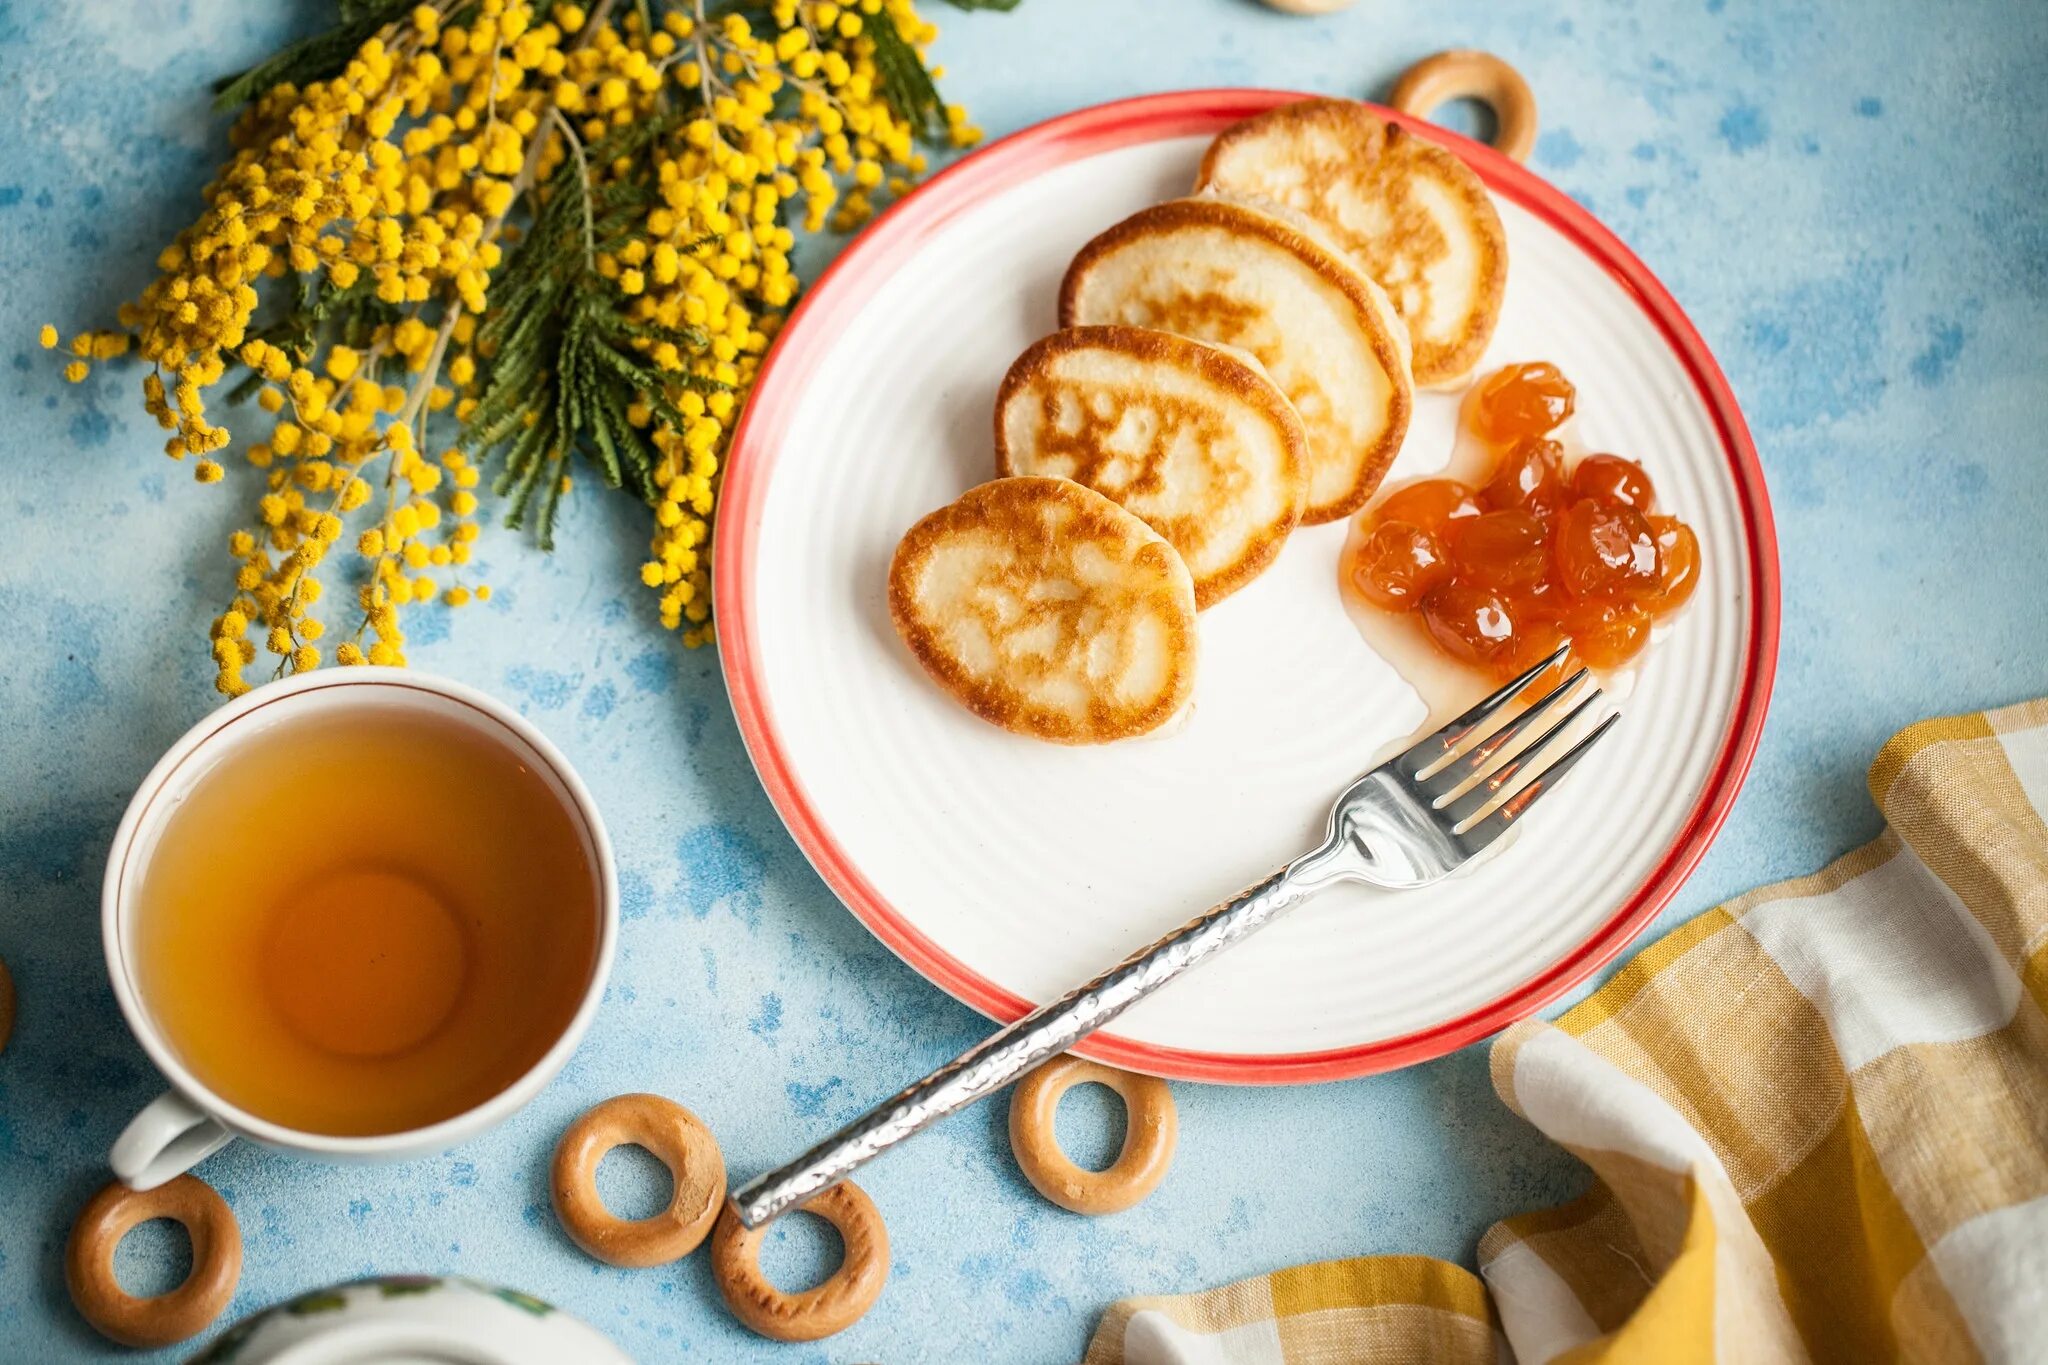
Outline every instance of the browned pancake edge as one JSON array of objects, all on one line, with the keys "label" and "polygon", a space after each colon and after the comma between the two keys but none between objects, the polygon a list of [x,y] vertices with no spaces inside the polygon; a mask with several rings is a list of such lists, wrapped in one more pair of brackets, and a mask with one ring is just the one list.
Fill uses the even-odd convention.
[{"label": "browned pancake edge", "polygon": [[[1096,491],[1065,479],[1021,475],[981,484],[920,520],[902,538],[891,560],[888,585],[889,610],[894,627],[923,670],[944,690],[975,715],[1012,733],[1064,744],[1095,744],[1133,737],[1158,729],[1182,709],[1193,693],[1196,658],[1195,608],[1191,576],[1171,546],[1144,522]],[[1142,705],[1118,705],[1096,697],[1082,725],[1067,716],[1025,704],[1013,690],[973,675],[939,644],[936,631],[919,610],[912,587],[920,568],[947,537],[1010,524],[1036,533],[1036,526],[1025,526],[1024,511],[1046,497],[1059,497],[1076,511],[1075,535],[1128,540],[1134,533],[1146,538],[1136,557],[1165,576],[1171,593],[1184,599],[1184,609],[1166,613],[1173,669],[1169,686]]]},{"label": "browned pancake edge", "polygon": [[[1286,397],[1266,375],[1221,347],[1158,330],[1120,325],[1092,325],[1066,328],[1040,339],[1018,357],[1000,384],[994,411],[994,441],[998,473],[1005,477],[1017,474],[1004,420],[1010,401],[1042,384],[1053,384],[1053,367],[1060,356],[1087,349],[1107,349],[1145,361],[1167,363],[1196,373],[1207,384],[1256,409],[1280,435],[1298,472],[1306,470],[1309,453],[1301,422]],[[1248,540],[1242,553],[1225,568],[1195,579],[1197,609],[1207,609],[1251,581],[1272,564],[1300,517],[1278,524],[1267,534]]]},{"label": "browned pancake edge", "polygon": [[[1350,100],[1312,99],[1279,106],[1226,127],[1205,152],[1194,183],[1197,192],[1231,188],[1215,184],[1214,170],[1221,153],[1240,143],[1275,135],[1284,137],[1290,127],[1326,126],[1358,147],[1361,159],[1393,158],[1426,168],[1465,208],[1480,237],[1481,263],[1480,300],[1451,341],[1413,339],[1412,371],[1417,385],[1442,388],[1466,378],[1479,361],[1497,325],[1507,278],[1506,234],[1497,209],[1476,172],[1452,152],[1376,115],[1366,105]],[[1341,227],[1320,219],[1335,234]],[[1312,206],[1298,210],[1316,218]]]},{"label": "browned pancake edge", "polygon": [[[1107,229],[1084,245],[1070,264],[1059,289],[1059,316],[1062,328],[1076,326],[1077,293],[1089,270],[1103,257],[1146,236],[1168,234],[1187,227],[1209,227],[1258,237],[1287,251],[1304,261],[1352,303],[1378,363],[1389,376],[1407,377],[1411,368],[1385,327],[1371,291],[1374,287],[1353,260],[1316,240],[1279,215],[1236,200],[1207,196],[1167,201],[1144,209]],[[1412,384],[1395,382],[1386,428],[1367,453],[1351,489],[1343,498],[1304,511],[1303,524],[1321,524],[1342,519],[1364,506],[1385,476],[1405,438],[1413,407]]]}]

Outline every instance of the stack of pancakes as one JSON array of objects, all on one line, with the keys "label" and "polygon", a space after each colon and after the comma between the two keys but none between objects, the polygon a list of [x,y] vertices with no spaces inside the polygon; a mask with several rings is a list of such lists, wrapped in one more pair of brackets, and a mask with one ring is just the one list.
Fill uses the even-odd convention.
[{"label": "stack of pancakes", "polygon": [[1497,321],[1507,273],[1504,229],[1477,176],[1456,157],[1348,101],[1314,100],[1279,107],[1225,129],[1204,155],[1193,196],[1149,207],[1084,245],[1061,283],[1058,331],[1029,347],[1002,381],[994,420],[997,477],[916,524],[901,542],[891,567],[888,598],[897,629],[932,679],[982,718],[1019,733],[1064,743],[1098,743],[1152,731],[1179,711],[1193,691],[1197,613],[1247,584],[1275,559],[1294,526],[1340,520],[1363,507],[1383,479],[1406,435],[1416,387],[1453,387],[1470,377]]}]

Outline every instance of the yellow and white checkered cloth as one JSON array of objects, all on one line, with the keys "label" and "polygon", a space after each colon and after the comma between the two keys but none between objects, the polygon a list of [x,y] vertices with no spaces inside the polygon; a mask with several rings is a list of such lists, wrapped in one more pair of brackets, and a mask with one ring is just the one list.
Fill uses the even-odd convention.
[{"label": "yellow and white checkered cloth", "polygon": [[1333,1365],[1337,1362],[1656,1362],[2048,1362],[2048,700],[1912,726],[1885,745],[1869,775],[1888,830],[1816,875],[1764,888],[1702,915],[1647,948],[1596,993],[1554,1022],[1526,1021],[1501,1036],[1490,1055],[1496,1089],[1511,1107],[1593,1169],[1594,1189],[1571,1205],[1498,1223],[1479,1246],[1480,1275],[1420,1256],[1367,1258],[1296,1267],[1190,1296],[1124,1300],[1107,1311],[1084,1365]]}]

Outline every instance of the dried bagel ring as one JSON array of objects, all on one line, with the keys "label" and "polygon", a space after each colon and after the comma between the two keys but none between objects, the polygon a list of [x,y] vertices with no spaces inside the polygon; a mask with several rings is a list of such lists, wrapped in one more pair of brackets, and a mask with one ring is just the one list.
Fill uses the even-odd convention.
[{"label": "dried bagel ring", "polygon": [[1497,123],[1491,145],[1517,162],[1526,162],[1535,145],[1538,123],[1536,100],[1527,82],[1515,68],[1492,54],[1471,50],[1450,50],[1430,56],[1407,69],[1397,82],[1390,101],[1395,110],[1424,119],[1445,102],[1468,97],[1491,107]]},{"label": "dried bagel ring", "polygon": [[[72,1300],[85,1320],[99,1332],[126,1347],[158,1348],[190,1338],[206,1328],[229,1305],[242,1267],[242,1245],[238,1222],[226,1202],[209,1186],[187,1173],[149,1190],[135,1191],[117,1182],[103,1187],[84,1206],[73,1225],[66,1248],[65,1277]],[[119,1243],[134,1226],[158,1218],[169,1218],[185,1226],[191,1245],[191,1271],[180,1285],[162,1294],[141,1299],[125,1292],[116,1277],[112,1259]]]},{"label": "dried bagel ring", "polygon": [[[1009,1129],[1014,1158],[1027,1179],[1045,1198],[1075,1213],[1095,1215],[1117,1212],[1138,1204],[1155,1189],[1171,1165],[1177,1139],[1177,1112],[1168,1086],[1163,1080],[1115,1069],[1065,1054],[1040,1066],[1017,1083],[1010,1102]],[[1071,1161],[1057,1145],[1055,1115],[1061,1099],[1072,1086],[1089,1082],[1101,1083],[1118,1094],[1127,1108],[1126,1136],[1117,1160],[1103,1171],[1087,1171]]]},{"label": "dried bagel ring", "polygon": [[[640,1268],[668,1263],[691,1253],[710,1232],[725,1197],[726,1177],[721,1151],[709,1129],[689,1110],[659,1095],[633,1092],[608,1099],[586,1111],[563,1134],[555,1150],[550,1171],[551,1200],[559,1222],[572,1241],[591,1256],[614,1266]],[[637,1221],[618,1218],[605,1207],[595,1185],[595,1172],[603,1157],[615,1147],[630,1144],[644,1148],[670,1168],[674,1192],[665,1210]]]},{"label": "dried bagel ring", "polygon": [[889,1270],[888,1232],[877,1207],[859,1186],[844,1181],[803,1202],[798,1208],[828,1220],[838,1231],[843,1244],[843,1263],[821,1284],[796,1294],[781,1290],[766,1280],[759,1265],[759,1250],[766,1229],[746,1229],[730,1206],[721,1215],[712,1239],[711,1253],[715,1280],[729,1308],[741,1323],[762,1336],[781,1341],[815,1341],[842,1331],[863,1316],[879,1297]]}]

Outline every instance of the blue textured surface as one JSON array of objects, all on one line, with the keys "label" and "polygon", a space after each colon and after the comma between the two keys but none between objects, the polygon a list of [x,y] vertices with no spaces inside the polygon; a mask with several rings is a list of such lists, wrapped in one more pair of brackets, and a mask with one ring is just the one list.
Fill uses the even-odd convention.
[{"label": "blue textured surface", "polygon": [[[1860,774],[1882,738],[1911,719],[2048,692],[2048,566],[2041,530],[2048,503],[2048,10],[2038,5],[1884,3],[1366,3],[1330,21],[1287,20],[1240,0],[1143,4],[1029,0],[1013,16],[938,13],[950,89],[993,134],[1106,97],[1195,85],[1256,84],[1380,94],[1408,62],[1445,45],[1496,49],[1520,65],[1545,103],[1536,166],[1605,218],[1669,284],[1716,350],[1754,426],[1781,520],[1785,618],[1777,699],[1754,772],[1728,827],[1661,925],[1752,885],[1813,868],[1876,829]],[[1309,1258],[1399,1249],[1466,1260],[1493,1218],[1575,1194],[1583,1173],[1497,1104],[1480,1048],[1387,1077],[1285,1092],[1179,1087],[1183,1140],[1172,1177],[1137,1211],[1095,1222],[1053,1210],[1014,1173],[996,1104],[946,1123],[863,1178],[888,1214],[896,1260],[882,1304],[851,1332],[816,1347],[774,1347],[741,1333],[717,1302],[704,1257],[635,1273],[597,1267],[566,1244],[545,1207],[544,1155],[573,1113],[620,1089],[667,1091],[708,1118],[740,1173],[773,1161],[981,1034],[983,1023],[897,964],[834,902],[777,823],[740,749],[713,659],[658,632],[648,596],[629,584],[644,529],[618,498],[576,498],[552,560],[497,534],[484,541],[498,600],[417,632],[416,662],[514,699],[581,765],[619,846],[627,918],[613,986],[589,1040],[554,1087],[495,1134],[433,1159],[396,1167],[327,1169],[237,1145],[203,1168],[243,1221],[248,1258],[234,1312],[367,1271],[452,1270],[514,1284],[582,1313],[642,1358],[1033,1362],[1076,1356],[1102,1305],[1125,1293],[1182,1290]],[[97,877],[121,805],[157,754],[213,702],[201,638],[228,585],[220,547],[246,496],[196,487],[163,457],[128,370],[110,367],[73,389],[32,340],[37,324],[95,325],[140,286],[221,153],[204,83],[266,51],[321,7],[162,0],[45,5],[0,2],[0,358],[6,419],[0,486],[0,951],[21,986],[21,1022],[0,1063],[0,1359],[34,1361],[120,1355],[81,1326],[61,1286],[61,1241],[123,1121],[159,1087],[116,1015],[100,962]],[[770,1253],[789,1283],[821,1263],[823,1243],[797,1226]],[[174,1238],[124,1248],[136,1287],[165,1284]],[[656,1195],[646,1165],[616,1160],[605,1183],[644,1208]],[[1075,1132],[1107,1111],[1090,1102],[1061,1117]]]}]

